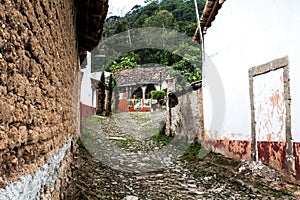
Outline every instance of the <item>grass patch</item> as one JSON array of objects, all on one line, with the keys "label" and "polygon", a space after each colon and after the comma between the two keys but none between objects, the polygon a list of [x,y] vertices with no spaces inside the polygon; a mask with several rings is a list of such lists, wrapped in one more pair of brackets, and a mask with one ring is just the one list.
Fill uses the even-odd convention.
[{"label": "grass patch", "polygon": [[77,141],[77,143],[80,148],[84,148],[84,144],[81,140],[80,137]]},{"label": "grass patch", "polygon": [[[270,188],[272,192],[274,197],[277,198],[289,196],[289,197],[295,197],[294,194],[292,194],[289,190],[285,189],[277,190],[273,188]],[[293,198],[289,198],[291,199]]]},{"label": "grass patch", "polygon": [[157,143],[165,145],[171,142],[173,138],[174,137],[167,136],[164,134],[160,132],[159,133],[152,136],[151,137],[152,140]]},{"label": "grass patch", "polygon": [[79,138],[77,141],[78,148],[80,153],[80,156],[83,158],[92,157],[92,156],[88,150],[87,150],[83,141]]},{"label": "grass patch", "polygon": [[127,137],[124,137],[124,140],[118,140],[114,141],[115,143],[118,147],[127,149],[135,143],[138,141],[130,137],[125,136]]},{"label": "grass patch", "polygon": [[92,131],[85,127],[82,127],[82,134],[83,132],[84,136],[93,137],[94,135]]},{"label": "grass patch", "polygon": [[[155,143],[160,144],[166,145],[167,144],[171,142],[174,137],[169,136],[165,135],[165,130],[166,126],[165,122],[161,122],[160,124],[162,125],[162,129],[158,132],[160,133],[154,134],[156,135],[151,136],[151,138]],[[165,124],[162,124],[163,123]]]},{"label": "grass patch", "polygon": [[255,187],[258,188],[262,188],[266,185],[262,182],[260,181],[255,181],[254,184]]},{"label": "grass patch", "polygon": [[152,119],[148,116],[150,115],[145,115],[149,113],[142,113],[136,112],[138,113],[129,113],[129,116],[132,118],[141,122],[146,122],[150,120]]},{"label": "grass patch", "polygon": [[182,157],[183,160],[186,160],[192,162],[196,162],[201,160],[201,156],[198,155],[201,153],[202,146],[199,144],[192,144],[185,152]]},{"label": "grass patch", "polygon": [[227,166],[231,166],[235,167],[238,166],[239,162],[229,158],[227,158],[223,156],[217,156],[213,158],[213,162],[219,164]]}]

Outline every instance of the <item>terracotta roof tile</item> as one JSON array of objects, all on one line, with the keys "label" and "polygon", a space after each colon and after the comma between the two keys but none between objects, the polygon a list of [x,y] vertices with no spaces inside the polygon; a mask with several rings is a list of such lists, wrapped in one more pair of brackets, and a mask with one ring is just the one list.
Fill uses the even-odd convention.
[{"label": "terracotta roof tile", "polygon": [[[200,19],[200,24],[202,32],[202,34],[205,34],[207,29],[211,26],[211,23],[215,20],[216,16],[218,13],[219,9],[221,9],[222,5],[226,0],[207,0],[207,1],[201,16]],[[200,31],[198,27],[194,35],[194,40],[199,42],[200,44]]]},{"label": "terracotta roof tile", "polygon": [[115,78],[118,85],[123,85],[141,83],[156,83],[160,82],[160,71],[162,75],[162,81],[166,79],[167,75],[167,68],[169,67],[163,66],[155,66],[153,67],[141,67],[130,69],[120,71],[116,72],[113,74]]}]

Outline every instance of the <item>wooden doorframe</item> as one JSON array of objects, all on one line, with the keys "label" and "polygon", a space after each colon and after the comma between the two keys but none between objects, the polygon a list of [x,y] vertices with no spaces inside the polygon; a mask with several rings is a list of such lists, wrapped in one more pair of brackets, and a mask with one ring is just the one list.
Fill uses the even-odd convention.
[{"label": "wooden doorframe", "polygon": [[254,95],[253,84],[255,76],[262,75],[278,69],[283,68],[284,97],[286,113],[285,124],[286,153],[286,170],[290,173],[293,169],[293,148],[291,130],[291,104],[290,87],[289,68],[288,61],[288,57],[286,56],[261,65],[250,68],[248,72],[249,78],[249,91],[250,97],[251,119],[251,135],[252,141],[251,148],[252,146],[251,155],[252,159],[256,161],[258,156],[257,148],[256,127],[255,116],[254,99]]}]

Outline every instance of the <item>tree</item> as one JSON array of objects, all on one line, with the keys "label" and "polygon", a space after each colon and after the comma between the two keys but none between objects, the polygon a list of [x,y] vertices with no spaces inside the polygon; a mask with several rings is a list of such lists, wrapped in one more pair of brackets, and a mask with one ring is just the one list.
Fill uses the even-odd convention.
[{"label": "tree", "polygon": [[146,19],[149,17],[147,14],[143,14],[137,18],[132,24],[132,25],[134,28],[138,28],[143,27],[144,24]]},{"label": "tree", "polygon": [[166,10],[160,10],[153,15],[145,19],[144,26],[147,27],[159,27],[173,29],[178,29],[178,25],[176,22],[175,18],[174,18],[172,13]]},{"label": "tree", "polygon": [[104,112],[105,101],[106,93],[105,95],[106,90],[105,79],[105,75],[104,71],[103,71],[100,78],[100,82],[98,84],[98,91],[99,89],[98,96],[98,107],[96,113],[98,115],[102,115],[103,111]]},{"label": "tree", "polygon": [[182,76],[187,80],[183,81],[186,83],[191,83],[196,81],[201,80],[202,77],[200,72],[199,69],[194,66],[189,62],[187,60],[183,59],[173,65],[173,69],[179,71]]},{"label": "tree", "polygon": [[126,31],[128,29],[127,26],[126,22],[122,19],[121,19],[117,21],[115,25],[114,35],[115,34],[116,34]]},{"label": "tree", "polygon": [[[126,30],[131,28],[146,27],[162,27],[174,30],[174,33],[161,33],[159,39],[156,38],[146,37],[141,41],[132,40],[134,44],[145,44],[149,43],[170,46],[164,50],[146,48],[141,48],[118,59],[113,62],[109,69],[112,73],[120,70],[134,68],[143,64],[154,63],[158,63],[170,66],[174,68],[172,74],[178,78],[182,86],[201,79],[201,65],[202,67],[201,51],[199,47],[189,43],[192,39],[183,44],[173,37],[177,32],[177,31],[186,33],[189,36],[193,36],[197,26],[194,3],[193,1],[173,0],[146,0],[150,3],[143,7],[138,6],[134,6],[132,10],[123,17],[119,18],[114,17],[110,19],[110,22],[118,23],[118,30]],[[199,14],[201,14],[206,2],[205,0],[198,1]],[[124,42],[124,46],[128,46],[128,44]]]},{"label": "tree", "polygon": [[111,66],[109,66],[108,71],[112,72],[112,73],[123,70],[128,69],[134,68],[139,66],[138,63],[140,60],[140,59],[139,55],[134,53],[135,52],[129,52],[129,53],[125,55],[119,59],[113,62]]},{"label": "tree", "polygon": [[108,18],[107,18],[105,23],[104,26],[103,33],[103,37],[107,38],[113,35],[114,33],[115,35],[116,29],[116,24],[120,18],[119,16],[112,16]]},{"label": "tree", "polygon": [[[160,11],[165,10],[172,14],[173,18],[177,25],[169,27],[171,28],[183,32],[192,37],[197,27],[197,22],[195,12],[194,1],[174,0],[145,0],[149,3],[145,6],[141,7],[137,5],[133,7],[131,11],[128,12],[124,17],[120,17],[117,21],[115,16],[106,20],[110,22],[109,27],[117,27],[115,31],[119,33],[121,30],[125,30],[145,26],[149,26],[144,24],[147,19],[153,21],[153,16],[157,14]],[[201,15],[206,2],[206,0],[199,0],[198,3],[199,14]],[[105,31],[105,37],[111,36],[111,31]],[[118,23],[119,19],[123,19],[123,22],[119,22]],[[147,18],[152,17],[152,20]],[[169,28],[165,25],[164,26],[165,28]],[[157,25],[150,25],[156,27]],[[157,27],[164,27],[159,25]]]},{"label": "tree", "polygon": [[112,110],[112,97],[114,88],[116,84],[116,83],[115,79],[114,79],[112,74],[111,73],[109,77],[108,88],[108,99],[106,113],[105,115],[108,116],[111,114]]},{"label": "tree", "polygon": [[115,110],[118,110],[119,102],[119,88],[117,87],[116,86],[117,83],[115,81],[114,94],[114,103],[115,105],[114,106]]},{"label": "tree", "polygon": [[197,24],[196,22],[180,21],[178,22],[179,26],[179,31],[186,34],[187,35],[191,37],[193,37],[196,29],[197,28]]},{"label": "tree", "polygon": [[185,43],[184,43],[179,46],[179,48],[173,53],[178,54],[184,56],[184,59],[181,60],[173,64],[173,69],[180,71],[181,75],[185,76],[184,77],[187,81],[187,83],[191,83],[202,79],[201,72],[200,73],[202,63],[201,54],[201,52],[199,48],[195,46]]},{"label": "tree", "polygon": [[159,1],[157,0],[144,0],[144,3],[155,2]]}]

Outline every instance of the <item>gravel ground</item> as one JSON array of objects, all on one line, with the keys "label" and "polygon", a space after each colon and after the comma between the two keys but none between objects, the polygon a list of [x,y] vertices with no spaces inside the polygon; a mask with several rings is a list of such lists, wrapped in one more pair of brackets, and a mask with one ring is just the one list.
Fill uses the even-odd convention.
[{"label": "gravel ground", "polygon": [[[191,145],[180,158],[177,153],[162,150],[167,146],[172,146],[168,137],[150,137],[151,133],[145,137],[140,137],[140,134],[124,134],[124,128],[120,129],[119,123],[125,121],[126,114],[110,117],[111,118],[93,117],[84,122],[85,130],[90,139],[82,137],[82,141],[78,141],[79,145],[78,155],[72,167],[75,175],[72,183],[66,193],[66,199],[179,199],[275,199],[296,199],[300,192],[300,184],[292,177],[280,173],[259,162],[237,161],[226,158],[219,154],[205,152],[205,156],[198,157],[203,151],[199,145]],[[152,121],[154,126],[161,130],[160,120],[164,118],[163,112],[143,115],[137,114],[129,119],[140,121],[139,126],[143,126],[143,122],[153,118],[160,119]],[[136,130],[135,127],[126,127],[125,132]]]}]

